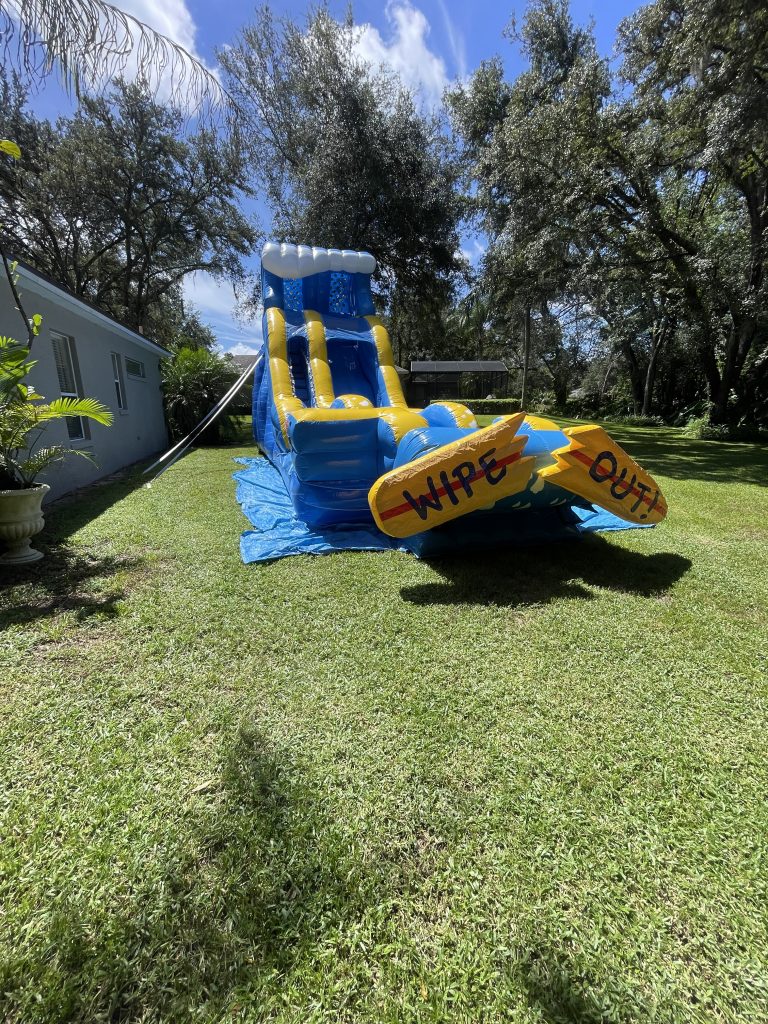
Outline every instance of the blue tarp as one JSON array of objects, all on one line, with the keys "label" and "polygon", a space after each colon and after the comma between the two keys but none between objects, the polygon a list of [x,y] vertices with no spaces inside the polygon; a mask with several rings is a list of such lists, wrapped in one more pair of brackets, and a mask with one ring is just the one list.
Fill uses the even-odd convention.
[{"label": "blue tarp", "polygon": [[247,467],[233,474],[237,483],[236,498],[244,514],[256,529],[242,533],[240,545],[241,556],[244,563],[272,560],[299,554],[323,554],[343,550],[391,550],[399,547],[399,542],[382,534],[374,525],[370,527],[311,529],[296,518],[294,507],[279,471],[265,458],[243,458],[234,460]]},{"label": "blue tarp", "polygon": [[[324,554],[344,550],[413,550],[413,545],[385,536],[374,526],[341,528],[311,529],[296,517],[294,507],[279,471],[265,457],[236,459],[244,468],[232,474],[237,482],[236,498],[244,514],[255,529],[243,532],[240,544],[241,556],[244,563],[272,560],[299,554]],[[575,506],[571,509],[576,521],[568,524],[559,523],[560,530],[552,530],[552,540],[592,532],[631,529],[633,525],[604,510],[593,507],[581,508]],[[514,544],[514,513],[509,516],[509,542]],[[650,524],[635,528],[651,528]]]}]

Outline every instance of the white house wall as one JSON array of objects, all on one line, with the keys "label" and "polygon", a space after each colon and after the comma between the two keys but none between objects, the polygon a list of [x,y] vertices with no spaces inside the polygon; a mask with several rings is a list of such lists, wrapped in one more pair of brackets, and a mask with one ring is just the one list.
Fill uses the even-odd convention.
[{"label": "white house wall", "polygon": [[[38,313],[43,317],[41,330],[32,347],[32,358],[37,362],[28,379],[47,400],[59,397],[60,391],[51,338],[51,331],[73,338],[84,397],[96,398],[113,411],[114,421],[110,428],[89,421],[90,439],[70,441],[65,422],[50,423],[44,443],[57,443],[91,452],[97,465],[74,455],[39,478],[51,486],[48,501],[164,449],[168,442],[160,386],[160,351],[149,342],[138,337],[67,295],[62,295],[48,283],[24,272],[20,285],[27,315]],[[23,324],[13,302],[8,282],[3,277],[0,281],[0,333],[24,341]],[[118,410],[111,357],[113,352],[122,355],[127,410]],[[146,376],[140,379],[127,375],[125,358],[143,362]]]}]

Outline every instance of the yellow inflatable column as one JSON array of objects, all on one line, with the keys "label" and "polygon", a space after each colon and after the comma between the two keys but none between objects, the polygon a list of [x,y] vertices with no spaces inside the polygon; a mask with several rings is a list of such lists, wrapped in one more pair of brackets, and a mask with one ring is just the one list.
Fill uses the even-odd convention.
[{"label": "yellow inflatable column", "polygon": [[334,394],[331,374],[329,366],[325,330],[321,316],[318,312],[311,310],[305,310],[304,317],[307,333],[309,356],[309,367],[311,375],[316,408],[329,408],[334,400]]},{"label": "yellow inflatable column", "polygon": [[366,316],[366,320],[370,326],[378,356],[380,369],[391,407],[407,407],[400,380],[395,367],[389,335],[380,317],[376,316]]},{"label": "yellow inflatable column", "polygon": [[288,435],[286,416],[288,412],[304,408],[304,403],[295,395],[288,360],[287,338],[284,312],[274,305],[267,310],[268,348],[270,372],[274,403],[277,410],[281,429],[287,445]]}]

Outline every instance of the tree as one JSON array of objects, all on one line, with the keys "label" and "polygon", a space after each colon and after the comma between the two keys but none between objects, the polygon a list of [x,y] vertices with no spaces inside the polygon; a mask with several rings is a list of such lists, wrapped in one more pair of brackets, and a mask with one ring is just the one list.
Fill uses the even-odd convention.
[{"label": "tree", "polygon": [[217,340],[213,330],[201,320],[199,312],[184,299],[181,290],[177,288],[168,294],[161,305],[152,309],[147,334],[172,351],[181,348],[216,350]]},{"label": "tree", "polygon": [[[457,90],[452,99],[453,115],[478,184],[477,203],[492,241],[490,252],[514,287],[549,301],[560,294],[579,294],[603,315],[627,361],[638,405],[649,411],[661,352],[675,329],[684,329],[697,346],[697,361],[705,370],[715,420],[746,414],[746,378],[765,374],[765,237],[768,212],[765,181],[765,68],[768,61],[764,11],[753,5],[707,3],[696,5],[657,0],[622,27],[623,80],[598,55],[590,31],[574,27],[564,0],[536,0],[529,8],[519,36],[530,68],[511,85],[504,82],[499,62],[484,64],[468,87]],[[638,332],[650,332],[648,346],[632,345],[627,330],[628,312],[634,311]],[[644,346],[648,351],[642,362],[636,357]],[[737,45],[746,33],[750,45]]]},{"label": "tree", "polygon": [[704,346],[705,366],[716,421],[727,420],[731,395],[737,393],[736,410],[745,411],[743,372],[749,370],[752,388],[761,381],[768,385],[768,288],[766,281],[768,234],[768,9],[758,0],[699,0],[695,4],[679,0],[658,0],[621,25],[620,40],[625,57],[624,74],[643,109],[657,110],[655,124],[669,123],[673,127],[665,134],[662,164],[670,166],[689,183],[702,182],[704,191],[713,197],[714,212],[703,232],[689,230],[678,238],[660,236],[679,275],[689,307],[705,331],[714,333],[718,346]]},{"label": "tree", "polygon": [[[461,212],[450,145],[436,116],[419,113],[411,95],[394,75],[371,67],[356,55],[357,31],[349,20],[338,23],[324,7],[310,14],[305,28],[286,18],[278,19],[264,6],[233,46],[218,55],[226,74],[226,87],[243,115],[243,136],[248,140],[251,158],[274,214],[274,230],[281,239],[301,243],[367,249],[378,259],[376,284],[387,299],[401,289],[400,309],[433,309],[446,301],[455,275],[461,270],[457,224]],[[417,331],[427,329],[425,319]]]},{"label": "tree", "polygon": [[255,248],[256,231],[239,209],[238,200],[248,190],[238,139],[204,128],[186,139],[180,135],[181,115],[155,102],[140,85],[117,82],[108,97],[86,98],[74,117],[59,119],[55,126],[33,117],[18,83],[2,78],[0,133],[20,142],[23,156],[15,167],[8,163],[0,167],[0,216],[9,250],[63,285],[134,328],[148,332],[168,319],[163,308],[177,301],[182,280],[190,272],[200,270],[231,280],[243,279],[242,259]]},{"label": "tree", "polygon": [[[175,440],[190,433],[211,409],[223,396],[239,376],[237,366],[229,356],[221,356],[202,348],[194,349],[182,347],[174,352],[173,358],[164,360],[161,367],[165,408],[171,435]],[[217,439],[220,435],[221,425],[219,421],[205,432],[210,439]]]},{"label": "tree", "polygon": [[[583,362],[573,335],[564,330],[558,316],[562,310],[581,304],[570,293],[568,256],[570,225],[552,217],[552,190],[562,185],[546,178],[537,166],[536,144],[526,141],[527,124],[564,96],[569,67],[594,56],[594,45],[588,33],[574,29],[567,17],[556,22],[546,10],[530,7],[522,35],[532,68],[512,85],[504,81],[502,62],[497,58],[483,63],[468,86],[459,85],[448,97],[454,125],[463,142],[463,156],[474,194],[473,205],[481,227],[489,235],[490,243],[482,264],[483,283],[497,309],[506,311],[506,317],[519,341],[523,395],[528,398],[528,363],[533,361],[562,408]],[[599,72],[590,86],[597,91],[602,87]],[[546,134],[538,141],[552,143]]]}]

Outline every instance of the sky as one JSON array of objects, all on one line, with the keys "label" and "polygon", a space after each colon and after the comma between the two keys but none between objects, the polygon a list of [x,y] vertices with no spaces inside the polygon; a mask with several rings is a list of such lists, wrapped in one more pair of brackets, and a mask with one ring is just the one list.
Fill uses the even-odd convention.
[{"label": "sky", "polygon": [[[357,0],[353,5],[354,20],[361,28],[360,51],[374,64],[386,64],[398,72],[406,85],[416,90],[425,106],[438,105],[444,88],[454,81],[468,78],[483,60],[497,54],[502,57],[508,77],[513,78],[525,67],[516,46],[502,36],[513,15],[521,20],[526,5],[485,0],[390,0],[386,3]],[[211,67],[215,67],[215,50],[232,42],[251,17],[255,5],[235,0],[213,3],[208,0],[113,0],[117,5],[173,39]],[[233,317],[235,297],[231,288],[200,272],[185,280],[185,296],[215,332],[222,350],[247,355],[261,345],[261,322],[242,324]],[[577,25],[593,21],[599,52],[610,57],[618,24],[639,6],[638,0],[571,0],[571,13]],[[53,119],[57,113],[70,111],[71,106],[52,78],[34,102],[37,112]],[[307,9],[307,0],[281,0],[270,5],[275,13],[302,19]],[[482,252],[482,245],[470,235],[464,241],[465,253],[474,263]],[[347,8],[346,0],[328,0],[331,13],[343,18]],[[268,229],[268,211],[256,208],[262,222]],[[254,256],[248,269],[258,273],[259,259]]]}]

